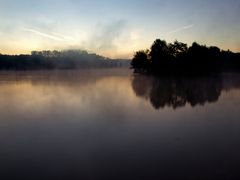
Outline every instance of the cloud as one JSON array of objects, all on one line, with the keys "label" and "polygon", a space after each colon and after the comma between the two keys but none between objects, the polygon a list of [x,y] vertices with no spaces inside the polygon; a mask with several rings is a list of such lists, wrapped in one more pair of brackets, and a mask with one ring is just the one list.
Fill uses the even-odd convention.
[{"label": "cloud", "polygon": [[191,24],[189,25],[185,25],[187,26],[180,27],[167,33],[167,35],[169,35],[179,32],[189,29],[195,26],[193,25],[195,24]]},{"label": "cloud", "polygon": [[93,48],[102,51],[106,51],[112,50],[116,48],[115,42],[122,34],[126,25],[126,22],[123,20],[119,20],[106,24],[98,24],[95,31],[93,33],[91,37],[89,38],[90,48]]},{"label": "cloud", "polygon": [[23,31],[30,32],[43,37],[57,41],[64,41],[64,38],[59,36],[49,34],[41,32],[37,30],[28,28],[22,28]]},{"label": "cloud", "polygon": [[64,39],[62,40],[71,41],[75,41],[76,39],[70,36],[67,36],[54,32],[52,34],[57,37]]}]

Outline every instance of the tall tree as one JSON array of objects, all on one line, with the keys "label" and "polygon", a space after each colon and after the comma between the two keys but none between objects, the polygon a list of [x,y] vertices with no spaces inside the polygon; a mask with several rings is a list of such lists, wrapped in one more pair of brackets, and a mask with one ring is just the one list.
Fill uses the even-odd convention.
[{"label": "tall tree", "polygon": [[167,44],[166,41],[158,39],[157,40],[156,39],[151,47],[150,53],[149,56],[150,54],[150,59],[152,63],[152,67],[155,68],[159,68],[168,61],[170,57],[169,54],[169,49]]}]

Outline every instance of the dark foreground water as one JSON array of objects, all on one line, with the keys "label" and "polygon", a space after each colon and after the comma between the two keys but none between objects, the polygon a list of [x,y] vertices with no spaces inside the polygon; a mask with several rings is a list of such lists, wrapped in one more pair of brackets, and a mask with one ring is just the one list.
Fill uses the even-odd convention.
[{"label": "dark foreground water", "polygon": [[54,72],[0,72],[0,179],[48,180],[75,179],[89,180],[108,179],[139,180],[144,179],[148,180],[173,179],[240,179],[240,75],[234,74],[227,74],[219,76],[186,78],[156,78],[137,75],[133,76],[129,70],[112,69],[112,70],[58,71]]}]

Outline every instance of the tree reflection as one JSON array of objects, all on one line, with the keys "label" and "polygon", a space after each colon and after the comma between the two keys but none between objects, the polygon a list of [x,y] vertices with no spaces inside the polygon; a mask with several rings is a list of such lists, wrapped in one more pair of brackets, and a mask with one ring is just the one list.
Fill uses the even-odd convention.
[{"label": "tree reflection", "polygon": [[199,105],[203,105],[207,103],[212,103],[218,101],[221,94],[222,89],[222,79],[220,76],[206,77],[190,77],[192,78],[186,77],[182,78],[170,77],[162,77],[162,78],[151,76],[137,75],[137,74],[133,76],[132,85],[133,89],[137,96],[145,99],[150,101],[152,105],[155,109],[160,109],[166,107],[171,107],[175,109],[186,106],[186,104],[190,104],[193,107]]}]

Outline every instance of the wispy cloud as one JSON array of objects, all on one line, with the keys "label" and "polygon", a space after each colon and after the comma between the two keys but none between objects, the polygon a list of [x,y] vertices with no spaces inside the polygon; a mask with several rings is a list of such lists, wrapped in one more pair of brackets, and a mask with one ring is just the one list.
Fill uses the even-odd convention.
[{"label": "wispy cloud", "polygon": [[37,30],[28,28],[22,28],[23,31],[30,32],[43,37],[57,41],[64,41],[64,38],[59,36],[54,35],[41,32]]},{"label": "wispy cloud", "polygon": [[193,25],[195,24],[191,24],[189,25],[183,26],[171,31],[166,34],[169,35],[179,32],[189,29],[195,26]]},{"label": "wispy cloud", "polygon": [[52,32],[52,36],[53,35],[57,37],[61,38],[66,41],[75,41],[77,40],[73,37],[66,35],[61,34],[56,32]]},{"label": "wispy cloud", "polygon": [[119,38],[124,32],[124,30],[126,26],[126,21],[121,19],[112,22],[106,23],[101,23],[97,24],[97,26],[90,37],[89,37],[87,46],[90,46],[91,50],[93,48],[102,51],[107,51],[111,50],[112,51],[116,49],[117,48],[115,42],[115,40]]}]

